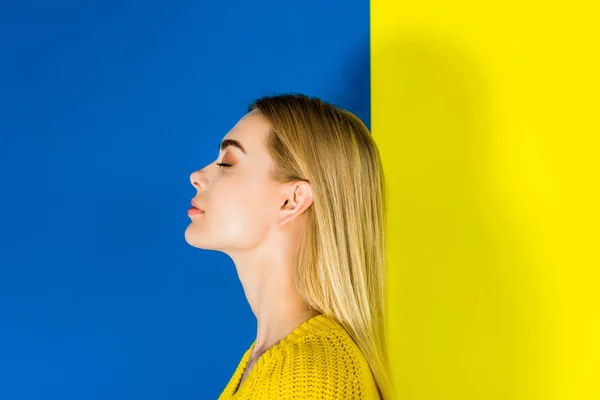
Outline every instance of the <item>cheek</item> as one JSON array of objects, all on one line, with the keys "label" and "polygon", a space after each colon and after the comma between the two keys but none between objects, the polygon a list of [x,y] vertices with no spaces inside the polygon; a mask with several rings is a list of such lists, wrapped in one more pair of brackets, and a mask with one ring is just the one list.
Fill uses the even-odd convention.
[{"label": "cheek", "polygon": [[[218,237],[220,241],[224,241],[239,248],[250,248],[256,245],[266,234],[271,225],[272,227],[273,209],[270,205],[268,191],[262,186],[255,184],[246,183],[228,186],[224,185],[214,188],[209,201],[210,209],[207,205],[207,222],[212,233]],[[208,210],[213,210],[209,214]]]}]

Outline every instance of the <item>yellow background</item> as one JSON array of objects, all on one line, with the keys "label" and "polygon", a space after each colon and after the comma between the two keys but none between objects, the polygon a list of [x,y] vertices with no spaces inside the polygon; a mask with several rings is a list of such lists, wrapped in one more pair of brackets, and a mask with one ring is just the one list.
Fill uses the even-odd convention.
[{"label": "yellow background", "polygon": [[598,36],[594,26],[600,18],[589,2],[464,2],[371,0],[372,130],[383,156],[389,193],[389,328],[394,375],[399,399],[600,399],[599,234],[599,140]]}]

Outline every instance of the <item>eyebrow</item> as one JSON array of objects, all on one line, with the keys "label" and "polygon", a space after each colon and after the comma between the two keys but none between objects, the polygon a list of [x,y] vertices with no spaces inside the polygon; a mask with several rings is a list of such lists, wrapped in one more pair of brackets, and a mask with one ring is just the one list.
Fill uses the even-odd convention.
[{"label": "eyebrow", "polygon": [[228,147],[231,146],[238,147],[236,148],[240,149],[245,155],[246,153],[243,147],[240,142],[237,141],[232,139],[225,139],[227,140],[223,140],[220,145],[220,151],[222,151]]}]

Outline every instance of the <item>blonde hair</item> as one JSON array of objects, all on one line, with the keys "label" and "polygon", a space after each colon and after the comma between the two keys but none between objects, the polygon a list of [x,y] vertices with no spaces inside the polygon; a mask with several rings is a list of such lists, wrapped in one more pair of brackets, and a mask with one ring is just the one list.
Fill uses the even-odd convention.
[{"label": "blonde hair", "polygon": [[385,322],[386,292],[386,201],[383,168],[378,149],[369,130],[359,118],[349,112],[317,98],[299,94],[284,94],[260,98],[249,106],[248,111],[258,110],[270,123],[272,127],[266,145],[274,161],[273,180],[284,183],[302,180],[310,182],[314,196],[313,203],[307,210],[307,227],[301,243],[296,270],[296,288],[307,306],[316,312],[334,316],[356,342],[369,364],[383,400],[392,399],[394,391],[388,354]]}]

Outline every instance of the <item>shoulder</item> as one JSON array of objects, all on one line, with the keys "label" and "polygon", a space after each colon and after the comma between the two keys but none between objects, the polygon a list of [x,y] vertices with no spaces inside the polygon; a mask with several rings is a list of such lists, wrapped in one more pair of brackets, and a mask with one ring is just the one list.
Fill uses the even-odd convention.
[{"label": "shoulder", "polygon": [[339,332],[330,330],[311,333],[294,343],[291,348],[290,358],[297,364],[301,364],[305,363],[315,369],[322,369],[327,373],[340,372],[346,373],[349,370],[359,369],[361,367],[360,359],[362,354],[356,345],[349,336]]},{"label": "shoulder", "polygon": [[327,329],[311,333],[292,344],[286,357],[294,374],[296,380],[309,398],[334,399],[376,399],[377,390],[368,364],[362,352],[345,330],[341,328]]}]

